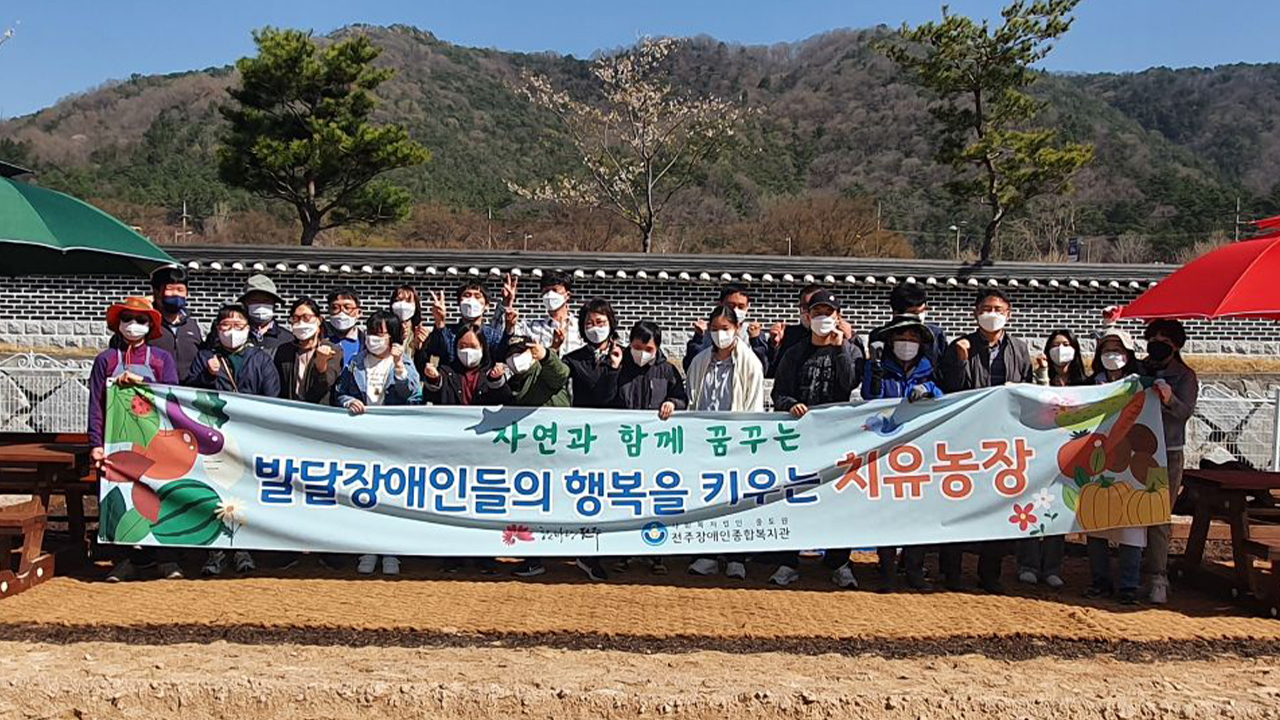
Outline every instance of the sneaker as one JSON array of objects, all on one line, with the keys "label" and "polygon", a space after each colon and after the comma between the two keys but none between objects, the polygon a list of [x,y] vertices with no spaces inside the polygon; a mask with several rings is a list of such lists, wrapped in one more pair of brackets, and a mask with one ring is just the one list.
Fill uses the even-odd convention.
[{"label": "sneaker", "polygon": [[908,573],[907,578],[907,583],[910,588],[917,591],[929,591],[933,589],[932,585],[923,574],[917,575],[913,573]]},{"label": "sneaker", "polygon": [[223,573],[226,563],[226,555],[224,551],[218,550],[209,552],[206,562],[202,568],[202,574],[209,577],[214,577],[219,576]]},{"label": "sneaker", "polygon": [[238,551],[234,553],[234,561],[236,572],[242,574],[253,572],[256,568],[255,562],[249,552],[245,551]]},{"label": "sneaker", "polygon": [[[1091,585],[1084,591],[1084,597],[1094,599],[1109,597],[1112,593],[1112,588],[1107,586]],[[1136,596],[1136,592],[1129,590],[1129,594]]]},{"label": "sneaker", "polygon": [[617,573],[624,573],[629,571],[630,567],[630,558],[624,558],[614,562],[611,569]]},{"label": "sneaker", "polygon": [[124,559],[115,565],[106,577],[106,582],[112,583],[116,583],[133,580],[137,577],[137,570],[130,559]]},{"label": "sneaker", "polygon": [[1136,606],[1138,603],[1138,596],[1136,591],[1131,589],[1126,589],[1119,592],[1117,597],[1120,604],[1127,606]]},{"label": "sneaker", "polygon": [[1159,605],[1167,604],[1168,600],[1168,581],[1166,577],[1159,576],[1152,579],[1152,586],[1149,599],[1152,604]]},{"label": "sneaker", "polygon": [[368,575],[373,573],[377,565],[378,557],[372,554],[366,554],[359,556],[357,564],[357,573],[364,575]]},{"label": "sneaker", "polygon": [[782,587],[788,586],[800,578],[800,573],[794,568],[784,565],[779,567],[769,579],[769,583]]},{"label": "sneaker", "polygon": [[184,575],[180,566],[174,562],[160,563],[158,570],[159,575],[162,579],[173,580],[183,579]]},{"label": "sneaker", "polygon": [[608,575],[598,559],[592,558],[580,558],[575,561],[576,567],[586,575],[588,579],[594,582],[602,582],[608,580]]},{"label": "sneaker", "polygon": [[1045,579],[1045,584],[1052,589],[1061,589],[1065,584],[1061,577],[1055,574],[1050,574]]},{"label": "sneaker", "polygon": [[401,563],[398,557],[392,556],[383,556],[381,560],[382,575],[395,576],[400,574]]},{"label": "sneaker", "polygon": [[1035,572],[1028,570],[1022,570],[1018,575],[1018,581],[1025,584],[1034,585],[1038,583],[1038,578]]},{"label": "sneaker", "polygon": [[695,560],[689,565],[688,570],[690,574],[702,576],[709,576],[717,574],[719,570],[718,560],[712,558],[700,558]]},{"label": "sneaker", "polygon": [[524,578],[530,578],[542,575],[547,571],[541,560],[526,560],[519,565],[513,572],[513,576]]},{"label": "sneaker", "polygon": [[668,574],[668,568],[664,560],[660,557],[652,558],[650,569],[651,574],[656,575],[664,576]]},{"label": "sneaker", "polygon": [[463,565],[463,560],[456,558],[449,558],[444,561],[442,568],[443,572],[450,574],[455,574],[461,570]]},{"label": "sneaker", "polygon": [[834,571],[831,580],[837,587],[845,589],[857,589],[858,584],[850,566],[846,563]]},{"label": "sneaker", "polygon": [[746,572],[745,564],[740,562],[728,562],[726,566],[725,574],[728,578],[741,580],[746,578],[747,570]]}]

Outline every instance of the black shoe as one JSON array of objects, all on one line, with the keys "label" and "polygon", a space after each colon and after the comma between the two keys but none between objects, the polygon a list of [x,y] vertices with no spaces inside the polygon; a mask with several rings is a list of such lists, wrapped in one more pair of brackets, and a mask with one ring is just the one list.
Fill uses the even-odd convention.
[{"label": "black shoe", "polygon": [[1138,605],[1138,596],[1136,590],[1129,589],[1119,591],[1117,596],[1119,603],[1126,606],[1134,606]]},{"label": "black shoe", "polygon": [[994,595],[1001,595],[1005,594],[1005,589],[1002,583],[997,579],[992,579],[988,580],[980,580],[980,588],[987,593]]},{"label": "black shoe", "polygon": [[584,573],[588,579],[597,582],[608,581],[608,575],[598,559],[592,558],[580,558],[575,563],[576,567]]},{"label": "black shoe", "polygon": [[453,558],[444,560],[442,567],[442,571],[449,574],[457,574],[462,568],[463,564],[462,560]]},{"label": "black shoe", "polygon": [[946,590],[954,592],[962,591],[964,587],[962,579],[960,576],[945,576],[944,582],[944,586]]},{"label": "black shoe", "polygon": [[932,584],[927,580],[923,574],[917,575],[910,573],[907,576],[907,584],[912,590],[921,591],[929,591],[933,589]]},{"label": "black shoe", "polygon": [[545,573],[546,569],[541,560],[526,560],[519,565],[513,572],[513,576],[524,578],[530,578],[539,576]]},{"label": "black shoe", "polygon": [[1107,597],[1112,594],[1112,588],[1108,586],[1090,585],[1084,592],[1084,597],[1094,599]]},{"label": "black shoe", "polygon": [[488,558],[483,558],[476,561],[476,563],[482,575],[490,576],[495,575],[499,572],[498,564],[495,560]]},{"label": "black shoe", "polygon": [[650,572],[654,575],[668,575],[668,569],[664,561],[660,556],[651,560]]}]

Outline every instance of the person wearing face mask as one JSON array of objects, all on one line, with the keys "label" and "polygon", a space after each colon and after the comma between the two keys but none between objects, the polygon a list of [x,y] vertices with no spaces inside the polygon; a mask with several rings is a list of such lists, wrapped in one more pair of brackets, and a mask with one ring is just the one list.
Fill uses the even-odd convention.
[{"label": "person wearing face mask", "polygon": [[[740,333],[740,321],[732,309],[720,304],[709,315],[706,324],[712,346],[700,352],[691,362],[687,376],[690,410],[704,412],[764,412],[763,369],[759,360]],[[719,561],[714,556],[696,557],[687,569],[690,574],[705,576],[714,575],[719,571]],[[729,554],[726,559],[726,576],[735,579],[746,579],[745,556]]]},{"label": "person wearing face mask", "polygon": [[[750,297],[746,288],[736,284],[729,284],[722,288],[719,295],[718,303],[731,311],[737,323],[737,330],[757,358],[762,369],[768,371],[771,349],[759,322],[749,320]],[[699,353],[712,347],[712,343],[705,320],[697,320],[692,325],[693,333],[687,343],[683,366],[687,373],[693,360]]]},{"label": "person wearing face mask", "polygon": [[331,290],[327,297],[329,316],[326,323],[327,330],[326,337],[331,343],[337,345],[342,349],[344,358],[351,359],[363,348],[364,336],[359,323],[361,316],[361,304],[358,294],[351,287],[339,286]]},{"label": "person wearing face mask", "polygon": [[933,342],[924,349],[932,367],[936,370],[942,354],[948,346],[948,339],[943,326],[927,321],[927,316],[930,311],[926,287],[914,281],[895,285],[890,294],[889,303],[893,316],[898,317],[908,315],[913,316],[922,321],[933,336]]},{"label": "person wearing face mask", "polygon": [[[431,311],[434,328],[426,344],[426,356],[447,364],[454,360],[457,346],[457,338],[464,332],[477,326],[484,335],[486,344],[495,355],[501,357],[509,335],[504,312],[496,312],[487,324],[484,319],[490,308],[491,296],[485,284],[476,280],[466,280],[455,290],[460,319],[452,324],[447,324],[447,311],[444,292],[431,291]],[[514,282],[509,282],[504,290],[514,300]]]},{"label": "person wearing face mask", "polygon": [[[1137,605],[1143,550],[1147,545],[1147,527],[1132,527],[1090,532],[1086,542],[1091,571],[1091,584],[1085,592],[1085,597],[1098,598],[1114,595],[1122,605]],[[1109,314],[1103,314],[1108,324],[1097,334],[1092,366],[1094,384],[1104,384],[1118,381],[1143,371],[1136,354],[1136,346],[1130,334],[1114,325]],[[1110,547],[1112,543],[1117,544],[1118,566],[1116,575],[1111,572]]]},{"label": "person wearing face mask", "polygon": [[[113,379],[122,385],[134,385],[146,382],[154,382],[175,385],[179,383],[174,358],[166,350],[148,345],[162,335],[162,316],[145,297],[128,297],[122,302],[111,305],[106,312],[107,327],[113,332],[112,346],[98,354],[94,359],[89,380],[88,435],[91,446],[91,460],[100,471],[105,463],[104,432],[108,381]],[[157,564],[157,550],[153,548],[135,548],[111,570],[107,578],[110,583],[135,579],[141,571],[154,570]],[[159,576],[169,579],[182,578],[181,568],[166,555],[159,566]]]},{"label": "person wearing face mask", "polygon": [[[779,364],[772,394],[774,409],[788,413],[795,418],[802,418],[815,406],[834,403],[848,403],[858,383],[860,365],[864,358],[856,346],[847,343],[839,326],[841,305],[837,297],[828,290],[818,290],[809,300],[810,336],[787,351]],[[842,588],[857,588],[857,582],[849,566],[849,549],[831,549],[824,554],[824,562],[832,572],[832,582]],[[778,566],[769,581],[784,587],[799,579],[799,553],[781,553],[775,557]]]},{"label": "person wearing face mask", "polygon": [[609,406],[612,396],[611,388],[616,387],[616,374],[625,354],[623,347],[616,339],[617,318],[609,302],[602,298],[593,298],[580,308],[577,322],[579,335],[585,340],[583,346],[566,355],[563,360],[570,370],[572,403],[574,407],[600,408]]},{"label": "person wearing face mask", "polygon": [[[249,342],[250,327],[247,307],[239,304],[227,304],[218,310],[211,335],[205,347],[201,349],[188,372],[186,385],[202,388],[268,397],[280,397],[280,381],[272,357],[265,351],[252,346]],[[227,560],[225,551],[220,550],[210,552],[201,572],[207,576],[219,576],[224,572]],[[252,572],[257,566],[248,551],[236,551],[233,558],[235,570],[242,574]]]},{"label": "person wearing face mask", "polygon": [[[1065,387],[1087,385],[1093,383],[1085,371],[1079,342],[1068,329],[1060,329],[1051,332],[1045,343],[1045,355],[1034,358],[1033,365],[1037,384],[1055,387]],[[1059,589],[1063,587],[1062,572],[1062,563],[1065,550],[1065,535],[1028,538],[1016,542],[1016,551],[1019,565],[1018,580],[1023,583],[1032,585],[1042,582],[1050,588]]]},{"label": "person wearing face mask", "polygon": [[280,379],[280,398],[321,405],[332,405],[332,391],[345,364],[341,347],[323,338],[321,333],[322,317],[319,305],[310,298],[301,298],[293,303],[289,310],[290,334],[294,340],[277,348],[274,358],[275,366]]},{"label": "person wearing face mask", "polygon": [[[950,343],[941,360],[941,386],[945,392],[952,393],[1013,383],[1035,383],[1028,345],[1005,329],[1013,311],[1009,298],[996,287],[983,287],[977,294],[974,312],[978,330]],[[973,544],[979,556],[979,584],[982,589],[993,594],[1004,593],[1001,577],[1003,556],[1007,553],[1007,543],[999,540]],[[962,588],[961,571],[963,545],[948,545],[941,549],[941,563],[946,585],[950,591]]]},{"label": "person wearing face mask", "polygon": [[[1187,334],[1181,322],[1171,319],[1159,319],[1149,322],[1144,331],[1148,354],[1143,364],[1144,375],[1156,377],[1154,388],[1161,404],[1164,436],[1167,455],[1170,502],[1175,503],[1181,486],[1183,472],[1186,425],[1193,415],[1198,397],[1199,384],[1197,375],[1183,360],[1181,352],[1187,341]],[[1152,604],[1164,605],[1168,600],[1167,560],[1171,535],[1171,524],[1147,527],[1148,542],[1142,572],[1149,580],[1150,591],[1146,596]]]},{"label": "person wearing face mask", "polygon": [[572,297],[572,281],[567,274],[556,272],[548,272],[540,278],[541,301],[547,316],[528,321],[519,321],[515,334],[523,335],[544,346],[554,350],[563,356],[583,347],[584,341],[577,324],[571,316],[569,301]]},{"label": "person wearing face mask", "polygon": [[275,284],[268,276],[256,274],[248,278],[244,291],[237,302],[244,305],[248,309],[250,324],[249,343],[271,354],[279,347],[293,341],[293,335],[276,321],[276,308],[286,301],[277,293]]},{"label": "person wearing face mask", "polygon": [[153,305],[161,313],[163,320],[160,326],[160,334],[148,343],[151,347],[163,350],[172,356],[180,375],[190,366],[205,340],[205,335],[197,320],[188,312],[188,275],[185,268],[173,266],[158,268],[150,277],[153,294]]},{"label": "person wearing face mask", "polygon": [[769,362],[766,368],[766,378],[775,378],[777,366],[783,355],[792,347],[810,338],[810,326],[809,303],[812,296],[819,291],[825,289],[821,284],[806,284],[800,291],[798,301],[799,316],[797,324],[785,325],[780,322],[773,324],[768,337],[770,348]]},{"label": "person wearing face mask", "polygon": [[419,293],[412,285],[404,284],[394,288],[389,301],[388,309],[402,324],[402,335],[404,339],[404,352],[412,360],[415,367],[420,373],[422,367],[428,360],[425,349],[431,330],[428,324],[424,323]]},{"label": "person wearing face mask", "polygon": [[[932,347],[935,341],[932,330],[915,315],[896,316],[887,324],[872,331],[870,356],[863,369],[860,396],[865,400],[888,399],[904,399],[911,402],[940,398],[944,394],[934,381],[934,367],[930,359]],[[898,579],[898,562],[900,553],[909,587],[916,590],[931,590],[924,571],[925,546],[910,546],[900,550],[896,547],[881,547],[877,549],[881,591],[895,590]]]}]

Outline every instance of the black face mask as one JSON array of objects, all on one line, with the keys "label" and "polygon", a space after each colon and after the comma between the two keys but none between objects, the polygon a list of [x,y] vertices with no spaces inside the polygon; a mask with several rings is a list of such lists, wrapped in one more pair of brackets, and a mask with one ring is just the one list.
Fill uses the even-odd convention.
[{"label": "black face mask", "polygon": [[1162,341],[1152,341],[1147,344],[1148,357],[1154,362],[1161,364],[1168,361],[1173,355],[1175,351],[1174,347],[1169,343]]}]

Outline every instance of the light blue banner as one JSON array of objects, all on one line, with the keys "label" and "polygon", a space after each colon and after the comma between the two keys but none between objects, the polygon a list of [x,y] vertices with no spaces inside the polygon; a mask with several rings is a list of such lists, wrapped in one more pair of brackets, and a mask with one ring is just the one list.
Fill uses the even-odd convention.
[{"label": "light blue banner", "polygon": [[1068,389],[1019,385],[970,392],[918,403],[887,401],[817,407],[799,421],[783,413],[678,413],[665,422],[652,412],[547,408],[413,407],[379,408],[354,417],[339,409],[262,398],[165,386],[111,387],[107,403],[107,480],[101,484],[102,540],[127,544],[440,556],[557,556],[731,553],[1008,539],[1167,522],[1169,512],[1166,462],[1158,399],[1137,377],[1116,384]]}]

